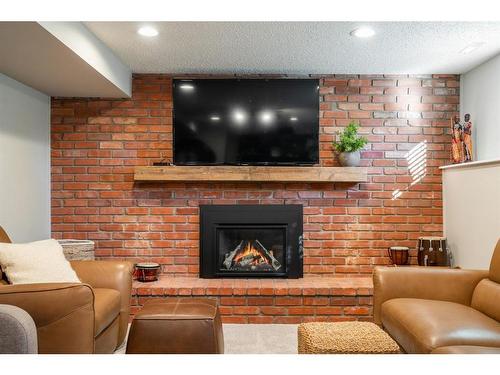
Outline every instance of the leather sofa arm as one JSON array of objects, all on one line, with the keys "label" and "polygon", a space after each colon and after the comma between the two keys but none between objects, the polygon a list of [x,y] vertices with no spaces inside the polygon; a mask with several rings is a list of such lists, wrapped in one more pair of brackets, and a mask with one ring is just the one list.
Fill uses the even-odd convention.
[{"label": "leather sofa arm", "polygon": [[0,286],[0,304],[14,305],[26,311],[34,320],[37,328],[39,353],[94,353],[94,310],[93,303],[94,297],[92,289],[89,285],[73,283],[41,283],[39,284],[25,284]]},{"label": "leather sofa arm", "polygon": [[82,282],[87,283],[94,288],[104,288],[118,290],[121,296],[119,335],[118,339],[120,344],[125,339],[129,318],[132,282],[133,268],[133,263],[126,261],[100,260],[91,261],[82,260],[80,261],[70,261],[71,265]]},{"label": "leather sofa arm", "polygon": [[73,270],[74,269],[81,281],[90,285],[94,288],[101,288],[114,289],[129,294],[132,280],[133,267],[133,263],[125,261],[101,260],[90,261],[86,260],[70,261]]},{"label": "leather sofa arm", "polygon": [[488,270],[468,270],[441,268],[421,267],[376,267],[373,274],[374,292],[374,322],[380,325],[381,321],[380,312],[381,306],[385,301],[396,298],[416,298],[454,302],[469,306],[471,302],[473,292],[477,284],[484,278],[488,277]]}]

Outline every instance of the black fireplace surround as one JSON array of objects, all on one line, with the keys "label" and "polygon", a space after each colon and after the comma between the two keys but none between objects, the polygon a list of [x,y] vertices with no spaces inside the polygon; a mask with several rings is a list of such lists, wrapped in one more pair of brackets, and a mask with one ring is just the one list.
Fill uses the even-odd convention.
[{"label": "black fireplace surround", "polygon": [[302,205],[200,205],[200,278],[246,277],[299,278],[303,276],[303,250],[302,246],[303,226],[303,210]]}]

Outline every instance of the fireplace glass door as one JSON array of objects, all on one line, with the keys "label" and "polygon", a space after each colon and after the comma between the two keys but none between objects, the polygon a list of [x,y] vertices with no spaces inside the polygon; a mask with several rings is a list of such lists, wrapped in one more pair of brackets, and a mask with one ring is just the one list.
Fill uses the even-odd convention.
[{"label": "fireplace glass door", "polygon": [[301,205],[200,205],[200,277],[205,278],[223,278],[227,277],[258,278],[298,278],[303,276],[303,250],[302,245],[303,223],[303,210]]},{"label": "fireplace glass door", "polygon": [[271,273],[284,274],[286,271],[286,226],[278,226],[272,225],[264,226],[260,225],[258,226],[220,226],[216,228],[216,246],[218,254],[217,265],[218,268],[217,273],[253,273],[251,274],[263,273],[267,274]]}]

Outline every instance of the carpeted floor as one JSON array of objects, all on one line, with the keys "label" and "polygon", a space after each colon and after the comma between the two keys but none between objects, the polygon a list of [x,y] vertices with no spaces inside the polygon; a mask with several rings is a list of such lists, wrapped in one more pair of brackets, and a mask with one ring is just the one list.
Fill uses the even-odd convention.
[{"label": "carpeted floor", "polygon": [[[223,327],[224,336],[225,354],[297,354],[297,325],[291,324],[224,324]],[[121,354],[125,353],[126,342],[114,353]]]},{"label": "carpeted floor", "polygon": [[297,354],[297,325],[293,324],[223,324],[224,333],[225,353],[228,354]]}]

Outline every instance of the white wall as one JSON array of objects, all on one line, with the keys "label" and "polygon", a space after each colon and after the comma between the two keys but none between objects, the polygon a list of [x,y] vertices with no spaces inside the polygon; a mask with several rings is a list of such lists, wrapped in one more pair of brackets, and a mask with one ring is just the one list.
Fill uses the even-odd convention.
[{"label": "white wall", "polygon": [[443,170],[444,232],[455,259],[455,265],[465,268],[474,269],[488,269],[493,251],[496,243],[500,237],[500,161],[496,162],[472,164],[448,167]]},{"label": "white wall", "polygon": [[50,238],[50,98],[46,95],[32,89],[0,73],[0,223],[14,242],[23,242],[46,238]]},{"label": "white wall", "polygon": [[496,243],[500,237],[500,54],[461,76],[460,101],[461,119],[465,113],[470,113],[473,126],[473,150],[476,163],[447,167],[443,171],[444,232],[455,258],[455,264],[463,268],[487,269]]},{"label": "white wall", "polygon": [[500,158],[500,55],[497,56],[466,73],[462,75],[461,80],[460,100],[461,114],[462,120],[465,113],[470,113],[473,125],[475,160],[483,160],[496,159]]}]

